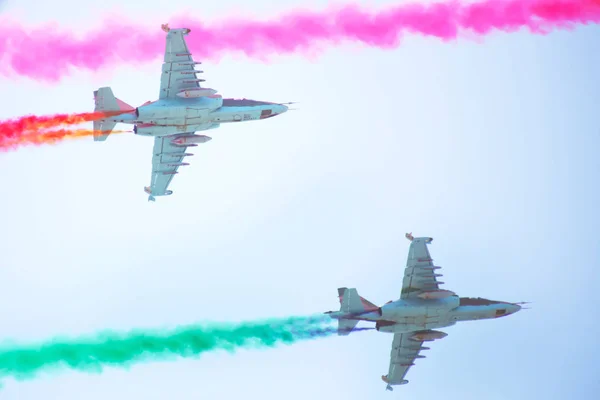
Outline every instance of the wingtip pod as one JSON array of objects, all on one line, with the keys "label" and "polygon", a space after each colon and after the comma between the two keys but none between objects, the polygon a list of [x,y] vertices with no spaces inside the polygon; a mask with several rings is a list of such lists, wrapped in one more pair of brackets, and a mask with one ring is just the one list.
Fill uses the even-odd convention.
[{"label": "wingtip pod", "polygon": [[[164,23],[166,24],[161,24],[161,29],[165,32],[167,33],[170,32],[171,28],[170,28],[168,23]],[[187,28],[182,28],[181,30],[184,35],[186,35],[190,33],[191,31],[191,29]]]},{"label": "wingtip pod", "polygon": [[[391,391],[393,391],[393,388],[391,383],[390,383],[387,375],[382,375],[382,380],[387,384],[386,386],[386,390]],[[403,385],[408,384],[409,381],[404,379],[396,383],[393,384],[395,385]]]},{"label": "wingtip pod", "polygon": [[[412,232],[410,233],[406,233],[405,236],[408,240],[412,242],[415,238],[413,237]],[[425,243],[430,244],[433,240],[433,238],[429,237],[426,237],[422,238],[418,238],[420,239],[424,239],[425,241]]]},{"label": "wingtip pod", "polygon": [[144,192],[148,194],[149,194],[148,201],[155,201],[155,196],[168,196],[172,194],[174,192],[171,190],[166,190],[163,194],[157,193],[153,193],[152,188],[148,186],[145,186],[144,188]]}]

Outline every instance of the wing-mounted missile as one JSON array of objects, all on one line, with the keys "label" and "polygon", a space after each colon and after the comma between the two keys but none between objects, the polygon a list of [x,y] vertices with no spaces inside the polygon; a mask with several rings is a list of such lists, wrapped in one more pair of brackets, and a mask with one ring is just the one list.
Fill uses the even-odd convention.
[{"label": "wing-mounted missile", "polygon": [[420,341],[418,342],[431,341],[441,339],[447,336],[445,332],[433,330],[428,330],[426,331],[422,331],[416,332],[412,335],[410,337],[411,340]]},{"label": "wing-mounted missile", "polygon": [[162,156],[179,157],[186,157],[195,155],[192,153],[183,153],[178,152],[174,153],[155,153],[156,156]]},{"label": "wing-mounted missile", "polygon": [[182,78],[177,80],[182,81],[182,83],[188,83],[186,84],[193,83],[198,83],[203,82],[206,80],[201,78],[195,79]]},{"label": "wing-mounted missile", "polygon": [[434,278],[441,277],[444,275],[442,274],[436,274],[432,272],[425,272],[423,273],[416,273],[412,274],[413,276],[421,278]]},{"label": "wing-mounted missile", "polygon": [[171,141],[172,144],[178,146],[186,146],[192,144],[205,143],[211,140],[212,138],[208,136],[204,135],[192,135],[188,136],[181,136],[176,138],[172,140]]},{"label": "wing-mounted missile", "polygon": [[453,292],[453,291],[441,289],[437,290],[432,290],[424,291],[416,296],[420,298],[423,299],[441,299],[457,295]]},{"label": "wing-mounted missile", "polygon": [[209,88],[189,88],[191,89],[186,89],[182,90],[175,95],[181,98],[193,98],[208,97],[216,94],[217,92],[216,90]]},{"label": "wing-mounted missile", "polygon": [[163,165],[171,166],[173,167],[188,166],[191,164],[182,162],[177,163],[166,162],[162,163],[159,164]]},{"label": "wing-mounted missile", "polygon": [[430,270],[432,271],[437,270],[443,268],[440,266],[422,266],[424,267],[419,267],[419,269],[424,270]]}]

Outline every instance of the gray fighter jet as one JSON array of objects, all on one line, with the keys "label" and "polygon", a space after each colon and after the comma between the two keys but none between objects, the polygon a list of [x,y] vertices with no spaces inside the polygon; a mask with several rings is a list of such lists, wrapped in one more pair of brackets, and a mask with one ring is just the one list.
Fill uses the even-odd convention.
[{"label": "gray fighter jet", "polygon": [[394,334],[390,359],[389,372],[381,378],[387,384],[386,389],[391,391],[394,385],[402,385],[408,383],[405,376],[416,359],[426,357],[419,352],[430,349],[423,346],[423,342],[446,338],[446,333],[433,329],[451,326],[460,321],[468,321],[498,318],[513,314],[520,310],[523,303],[513,303],[480,298],[460,297],[450,290],[439,289],[442,283],[436,279],[442,275],[435,272],[441,268],[434,265],[427,246],[434,239],[427,237],[415,238],[409,232],[405,235],[411,242],[399,300],[389,302],[379,307],[360,296],[355,288],[339,288],[338,293],[341,306],[339,311],[327,311],[330,317],[338,320],[338,335],[348,335],[359,321],[374,321],[377,331]]},{"label": "gray fighter jet", "polygon": [[217,128],[223,123],[237,122],[268,119],[288,111],[286,104],[244,99],[223,98],[213,89],[199,86],[204,80],[196,76],[204,71],[196,70],[198,62],[194,61],[186,43],[184,36],[190,33],[190,29],[172,29],[165,24],[161,27],[166,33],[166,46],[160,81],[159,99],[153,102],[148,102],[138,107],[133,107],[116,98],[110,87],[103,87],[94,92],[95,111],[103,113],[102,118],[94,122],[94,141],[105,141],[117,123],[134,124],[133,131],[137,135],[154,137],[151,181],[149,186],[145,187],[145,192],[149,194],[148,201],[154,201],[156,196],[163,196],[173,194],[168,188],[179,167],[190,165],[182,161],[187,157],[192,155],[187,149],[209,141],[211,137],[204,135],[196,135],[195,131],[203,131]]}]

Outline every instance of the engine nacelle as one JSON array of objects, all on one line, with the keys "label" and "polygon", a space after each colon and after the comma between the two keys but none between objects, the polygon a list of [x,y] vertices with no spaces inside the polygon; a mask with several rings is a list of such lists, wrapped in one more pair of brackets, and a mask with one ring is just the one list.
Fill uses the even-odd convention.
[{"label": "engine nacelle", "polygon": [[397,329],[396,325],[398,325],[396,322],[383,320],[378,320],[380,321],[376,321],[376,323],[375,327],[377,331],[390,333],[394,333]]},{"label": "engine nacelle", "polygon": [[222,107],[223,103],[223,99],[221,95],[211,95],[213,96],[208,96],[203,99],[206,104],[206,106],[209,110],[210,112],[214,111],[219,108]]},{"label": "engine nacelle", "polygon": [[136,117],[140,122],[145,124],[166,125],[183,125],[198,124],[206,121],[211,110],[203,107],[202,108],[166,106],[160,106],[150,105],[136,108]]},{"label": "engine nacelle", "polygon": [[425,331],[421,331],[413,333],[410,337],[410,339],[417,341],[423,342],[426,341],[432,341],[446,337],[447,335],[445,332],[433,330],[427,330]]}]

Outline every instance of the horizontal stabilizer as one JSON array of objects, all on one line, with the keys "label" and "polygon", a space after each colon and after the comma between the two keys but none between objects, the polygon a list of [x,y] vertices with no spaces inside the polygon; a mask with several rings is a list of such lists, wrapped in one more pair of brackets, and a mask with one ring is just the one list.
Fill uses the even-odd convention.
[{"label": "horizontal stabilizer", "polygon": [[350,334],[353,328],[354,329],[355,328],[359,321],[360,320],[340,319],[338,321],[338,335],[341,336],[346,336]]},{"label": "horizontal stabilizer", "polygon": [[[110,87],[104,87],[94,91],[95,108],[94,109],[95,112],[110,111],[123,111],[123,113],[133,112],[134,108],[128,104],[115,97]],[[116,125],[116,122],[107,120],[96,120],[98,121],[93,121],[94,141],[105,141]]]},{"label": "horizontal stabilizer", "polygon": [[105,141],[112,131],[116,125],[116,122],[107,120],[98,120],[93,122],[93,135],[94,141]]},{"label": "horizontal stabilizer", "polygon": [[338,289],[338,293],[340,304],[340,308],[338,320],[338,335],[343,336],[348,335],[357,324],[362,315],[375,311],[379,309],[376,305],[361,297],[355,288],[350,289],[343,287]]}]

